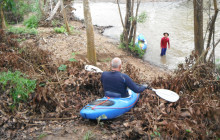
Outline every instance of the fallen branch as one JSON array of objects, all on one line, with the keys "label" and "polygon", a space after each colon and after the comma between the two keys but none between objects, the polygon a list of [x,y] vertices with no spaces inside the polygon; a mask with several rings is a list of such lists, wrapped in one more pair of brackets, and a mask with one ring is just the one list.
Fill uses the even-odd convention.
[{"label": "fallen branch", "polygon": [[25,60],[19,56],[15,54],[13,55],[15,56],[30,66],[31,66],[32,69],[34,73],[36,73],[34,68],[33,65],[29,62]]},{"label": "fallen branch", "polygon": [[[208,61],[209,63],[214,54],[214,52],[212,50],[212,52],[209,57]],[[219,43],[220,43],[220,38],[215,44],[213,50],[214,50]]]},{"label": "fallen branch", "polygon": [[61,3],[62,2],[58,1],[55,7],[52,12],[51,11],[50,17],[49,17],[45,20],[51,20],[54,16],[58,9],[61,5]]},{"label": "fallen branch", "polygon": [[29,120],[34,121],[60,121],[69,120],[73,120],[77,118],[78,117],[70,117],[68,118],[34,118]]}]

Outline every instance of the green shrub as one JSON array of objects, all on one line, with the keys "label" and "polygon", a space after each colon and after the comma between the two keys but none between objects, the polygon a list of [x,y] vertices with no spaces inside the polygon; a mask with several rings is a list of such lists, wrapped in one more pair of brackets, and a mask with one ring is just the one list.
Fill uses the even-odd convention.
[{"label": "green shrub", "polygon": [[138,16],[137,21],[138,23],[142,23],[146,22],[147,16],[146,12],[143,12]]},{"label": "green shrub", "polygon": [[37,28],[38,26],[39,21],[39,17],[35,15],[32,15],[29,19],[25,20],[23,24],[27,27],[30,28]]},{"label": "green shrub", "polygon": [[[57,33],[65,33],[66,35],[67,31],[66,28],[63,26],[59,27],[54,28],[54,31]],[[72,32],[74,31],[74,27],[71,26],[70,29],[71,33]]]},{"label": "green shrub", "polygon": [[60,27],[53,28],[55,29],[53,30],[57,33],[66,33],[67,32],[65,28],[62,26]]},{"label": "green shrub", "polygon": [[38,33],[36,29],[34,28],[31,29],[23,27],[11,27],[6,31],[16,34],[27,34],[36,35]]},{"label": "green shrub", "polygon": [[136,55],[141,58],[144,56],[145,52],[146,51],[141,49],[136,45],[133,46],[133,40],[129,45],[129,47],[130,51],[134,53]]},{"label": "green shrub", "polygon": [[10,88],[10,94],[13,100],[13,103],[16,104],[20,102],[21,101],[26,101],[29,93],[33,93],[36,87],[36,80],[30,80],[24,77],[27,77],[19,71],[13,72],[7,71],[9,72],[4,72],[0,73],[0,86],[3,90],[3,91],[7,89],[8,88]]},{"label": "green shrub", "polygon": [[95,138],[95,136],[90,130],[88,131],[87,132],[84,136],[83,139],[86,140],[90,140]]}]

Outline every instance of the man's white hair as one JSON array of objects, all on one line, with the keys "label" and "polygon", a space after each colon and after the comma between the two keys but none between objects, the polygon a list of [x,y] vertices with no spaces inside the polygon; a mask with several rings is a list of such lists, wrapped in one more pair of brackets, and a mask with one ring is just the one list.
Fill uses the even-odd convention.
[{"label": "man's white hair", "polygon": [[111,64],[112,68],[119,68],[119,67],[121,64],[122,63],[120,58],[116,57],[112,59]]}]

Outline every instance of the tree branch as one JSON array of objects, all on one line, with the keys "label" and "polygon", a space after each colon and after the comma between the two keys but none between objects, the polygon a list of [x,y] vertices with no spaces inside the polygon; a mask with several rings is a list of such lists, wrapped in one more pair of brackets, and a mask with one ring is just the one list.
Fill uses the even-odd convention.
[{"label": "tree branch", "polygon": [[61,4],[60,1],[58,1],[55,7],[52,12],[51,11],[50,17],[49,17],[45,20],[52,20],[52,19],[57,11]]},{"label": "tree branch", "polygon": [[120,16],[121,21],[123,28],[125,28],[124,23],[122,17],[120,8],[119,1],[117,0],[118,8]]}]

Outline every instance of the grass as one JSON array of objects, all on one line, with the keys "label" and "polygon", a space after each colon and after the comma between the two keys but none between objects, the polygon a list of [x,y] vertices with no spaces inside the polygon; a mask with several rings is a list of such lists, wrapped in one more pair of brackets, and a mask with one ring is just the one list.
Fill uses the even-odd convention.
[{"label": "grass", "polygon": [[103,119],[107,119],[107,116],[104,114],[100,116],[97,118],[97,124],[103,126],[104,123],[103,122],[99,122]]},{"label": "grass", "polygon": [[[62,33],[67,34],[67,30],[66,30],[65,26],[60,26],[62,27],[55,27],[54,30],[56,33]],[[81,33],[79,31],[75,30],[73,26],[70,26],[70,30],[71,34],[74,33]]]},{"label": "grass", "polygon": [[93,139],[95,135],[90,131],[89,131],[84,135],[83,140],[88,140]]},{"label": "grass", "polygon": [[39,17],[35,15],[32,15],[29,19],[25,20],[23,24],[28,28],[32,28],[31,29],[33,28],[37,28],[38,26],[39,21]]},{"label": "grass", "polygon": [[39,135],[37,139],[38,140],[39,140],[47,136],[47,134],[45,133],[43,133]]},{"label": "grass", "polygon": [[13,72],[7,71],[9,72],[4,72],[0,73],[0,86],[5,92],[9,87],[10,89],[10,94],[13,100],[13,103],[16,104],[22,101],[26,101],[28,97],[29,93],[33,93],[35,91],[36,85],[36,80],[30,80],[25,77],[27,76],[18,71]]},{"label": "grass", "polygon": [[38,32],[37,31],[35,28],[29,29],[30,28],[20,27],[10,27],[7,31],[11,33],[18,34],[24,34],[37,35]]},{"label": "grass", "polygon": [[103,62],[107,62],[111,61],[111,58],[104,58],[106,59],[102,59],[99,61]]}]

